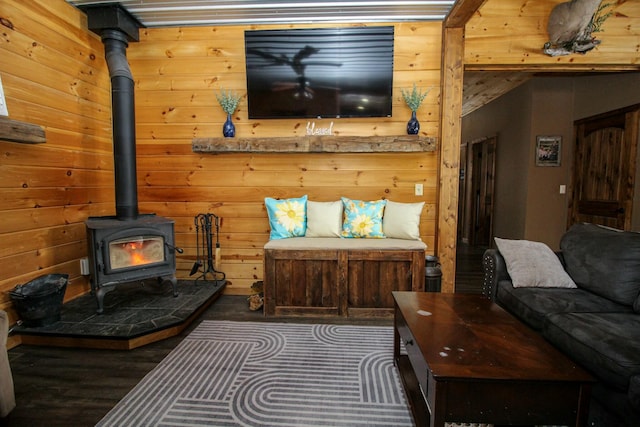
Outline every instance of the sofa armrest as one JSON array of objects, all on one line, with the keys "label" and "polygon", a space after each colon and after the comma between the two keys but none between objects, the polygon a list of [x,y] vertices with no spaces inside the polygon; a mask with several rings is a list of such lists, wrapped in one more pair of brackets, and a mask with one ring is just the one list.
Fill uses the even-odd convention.
[{"label": "sofa armrest", "polygon": [[498,282],[502,280],[511,280],[507,270],[505,261],[504,259],[497,249],[487,249],[484,253],[482,262],[484,275],[483,282],[483,294],[494,302],[496,295]]},{"label": "sofa armrest", "polygon": [[635,410],[640,412],[640,375],[634,375],[630,377],[630,382],[628,392],[628,398],[631,405]]},{"label": "sofa armrest", "polygon": [[0,419],[5,417],[15,408],[15,403],[14,386],[6,347],[7,343],[9,320],[6,312],[0,309]]}]

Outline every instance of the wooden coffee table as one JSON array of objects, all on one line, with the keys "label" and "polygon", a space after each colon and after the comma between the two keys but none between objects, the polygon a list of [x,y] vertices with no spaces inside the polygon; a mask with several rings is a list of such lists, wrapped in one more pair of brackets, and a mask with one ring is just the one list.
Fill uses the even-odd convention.
[{"label": "wooden coffee table", "polygon": [[[586,425],[591,388],[593,378],[532,330],[485,297],[476,295],[411,292],[393,292],[395,307],[394,359],[399,371],[417,426],[444,426],[445,422],[546,425]],[[401,352],[401,339],[407,352]]]}]

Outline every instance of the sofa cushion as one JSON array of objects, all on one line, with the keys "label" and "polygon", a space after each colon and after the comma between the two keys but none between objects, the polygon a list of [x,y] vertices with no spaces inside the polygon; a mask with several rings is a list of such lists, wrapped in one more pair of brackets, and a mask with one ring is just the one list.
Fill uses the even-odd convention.
[{"label": "sofa cushion", "polygon": [[543,336],[596,376],[602,381],[621,390],[627,390],[632,376],[640,374],[640,316],[635,313],[558,313],[547,316],[543,328]]},{"label": "sofa cushion", "polygon": [[[623,232],[591,224],[574,224],[563,236],[560,243],[567,271],[578,286],[602,296],[625,305],[633,306],[640,293],[640,233],[630,232]],[[635,310],[640,313],[640,304],[636,304]]]},{"label": "sofa cushion", "polygon": [[343,210],[343,222],[341,236],[347,238],[385,238],[382,227],[382,220],[387,200],[381,200],[372,201],[352,200],[342,196]]},{"label": "sofa cushion", "polygon": [[304,236],[306,231],[306,214],[307,194],[299,198],[283,199],[265,198],[265,204],[268,215],[270,227],[270,239],[279,239]]},{"label": "sofa cushion", "polygon": [[588,426],[595,426],[635,427],[640,426],[640,413],[633,403],[629,394],[634,387],[632,382],[628,390],[622,390],[607,385],[600,381],[595,383],[591,391],[591,398],[589,404],[589,417]]},{"label": "sofa cushion", "polygon": [[307,223],[305,237],[340,237],[342,226],[342,201],[324,202],[318,202],[307,200]]},{"label": "sofa cushion", "polygon": [[636,375],[631,377],[629,386],[628,397],[631,404],[635,409],[640,411],[640,375]]},{"label": "sofa cushion", "polygon": [[424,206],[424,202],[412,203],[400,203],[387,200],[382,222],[383,233],[389,238],[395,238],[416,240],[420,240],[420,232],[419,228],[421,215]]},{"label": "sofa cushion", "polygon": [[509,280],[501,280],[497,286],[496,301],[531,327],[538,331],[542,329],[546,315],[553,313],[584,312],[614,312],[633,313],[631,307],[618,304],[582,289],[542,288],[514,288]]},{"label": "sofa cushion", "polygon": [[532,241],[504,239],[496,237],[494,241],[505,261],[508,272],[513,282],[513,287],[545,287],[576,288],[577,286],[565,271],[557,255],[544,243]]}]

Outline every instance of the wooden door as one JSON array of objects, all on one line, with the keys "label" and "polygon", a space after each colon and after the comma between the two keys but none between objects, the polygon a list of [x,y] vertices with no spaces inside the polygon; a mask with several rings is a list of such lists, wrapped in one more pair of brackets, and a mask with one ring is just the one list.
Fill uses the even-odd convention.
[{"label": "wooden door", "polygon": [[569,205],[568,226],[578,222],[588,222],[607,226],[623,230],[630,230],[631,226],[634,186],[639,127],[640,103],[633,106],[587,118],[574,122],[575,144],[571,199]]},{"label": "wooden door", "polygon": [[472,165],[471,168],[471,201],[472,209],[470,213],[471,225],[471,244],[477,246],[491,246],[494,198],[496,137],[490,137],[481,141],[472,143],[471,150]]}]

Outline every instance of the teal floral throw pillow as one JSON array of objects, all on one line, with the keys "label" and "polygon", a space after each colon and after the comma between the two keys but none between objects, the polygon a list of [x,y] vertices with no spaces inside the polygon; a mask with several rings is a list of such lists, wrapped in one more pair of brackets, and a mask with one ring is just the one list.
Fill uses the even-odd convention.
[{"label": "teal floral throw pillow", "polygon": [[269,219],[271,229],[270,236],[271,240],[304,236],[306,231],[306,214],[307,194],[299,198],[281,199],[265,198],[265,203]]},{"label": "teal floral throw pillow", "polygon": [[349,238],[385,238],[382,228],[382,221],[386,200],[369,201],[353,200],[342,197],[343,209],[343,224],[341,236]]}]

